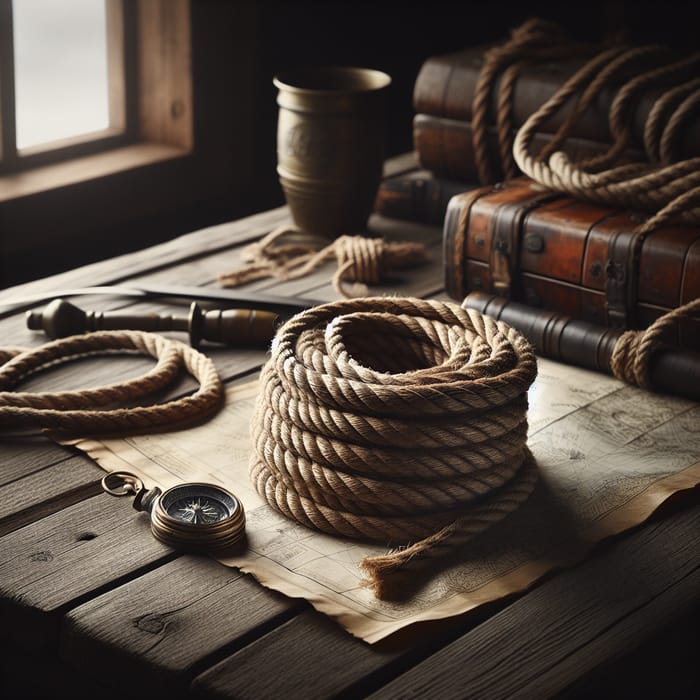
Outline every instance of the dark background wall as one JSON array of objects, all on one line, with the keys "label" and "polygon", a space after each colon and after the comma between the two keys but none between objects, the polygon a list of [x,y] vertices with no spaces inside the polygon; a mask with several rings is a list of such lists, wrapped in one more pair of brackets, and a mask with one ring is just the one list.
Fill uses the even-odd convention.
[{"label": "dark background wall", "polygon": [[[191,0],[195,143],[204,146],[193,163],[209,180],[201,197],[187,199],[173,187],[152,195],[152,187],[162,180],[159,167],[141,179],[126,173],[80,188],[64,188],[44,197],[0,204],[0,288],[166,240],[181,234],[284,203],[275,172],[276,91],[271,80],[276,73],[297,66],[327,64],[364,66],[383,70],[393,76],[389,98],[388,155],[395,155],[412,149],[412,88],[421,64],[431,55],[507,38],[511,30],[532,16],[559,21],[574,39],[600,41],[612,35],[637,43],[658,43],[685,48],[698,48],[699,2],[611,0],[607,2],[480,0],[406,0],[394,3],[377,0]],[[188,174],[184,172],[178,182],[186,183]]]},{"label": "dark background wall", "polygon": [[505,39],[513,29],[532,16],[559,22],[574,39],[596,42],[612,37],[638,44],[656,43],[690,49],[700,45],[700,2],[609,0],[573,1],[561,0],[407,0],[403,2],[383,2],[376,0],[302,0],[291,2],[277,1],[258,2],[259,10],[257,70],[258,76],[258,123],[256,147],[261,166],[258,173],[259,191],[249,202],[256,208],[282,203],[283,198],[275,177],[276,92],[271,79],[277,72],[299,66],[321,64],[358,65],[383,70],[392,76],[389,104],[388,151],[391,156],[412,149],[412,94],[414,81],[422,64],[429,56]]}]

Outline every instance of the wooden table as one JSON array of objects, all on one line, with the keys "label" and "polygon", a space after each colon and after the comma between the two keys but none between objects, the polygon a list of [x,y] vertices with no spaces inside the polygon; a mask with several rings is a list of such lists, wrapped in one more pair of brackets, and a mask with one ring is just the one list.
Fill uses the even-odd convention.
[{"label": "wooden table", "polygon": [[[424,627],[409,639],[400,635],[371,646],[350,635],[303,600],[287,598],[261,586],[253,579],[205,557],[181,554],[157,544],[129,504],[101,492],[102,469],[84,455],[38,436],[2,438],[0,470],[0,617],[2,621],[0,697],[179,697],[232,698],[419,697],[432,698],[569,696],[696,697],[700,684],[697,662],[700,601],[700,508],[696,492],[674,500],[643,525],[601,545],[583,563],[552,573],[525,592],[485,605],[456,619]],[[84,286],[142,282],[217,287],[216,275],[238,265],[237,249],[290,219],[285,207],[194,233],[155,247],[1,292],[0,300]],[[398,240],[423,240],[432,254],[432,264],[404,273],[373,292],[443,297],[441,229],[372,216],[370,231]],[[60,370],[58,378],[32,378],[28,387],[101,384],[109,377],[139,373],[148,361],[85,361]],[[265,280],[247,288],[323,300],[338,298],[329,282],[335,267],[330,264],[305,279],[279,285]],[[265,358],[265,350],[207,348],[226,382],[254,375]],[[134,301],[124,297],[99,295],[73,300],[85,308],[175,312],[187,308],[168,301]],[[1,318],[3,345],[37,346],[46,338],[26,328],[23,308]]]}]

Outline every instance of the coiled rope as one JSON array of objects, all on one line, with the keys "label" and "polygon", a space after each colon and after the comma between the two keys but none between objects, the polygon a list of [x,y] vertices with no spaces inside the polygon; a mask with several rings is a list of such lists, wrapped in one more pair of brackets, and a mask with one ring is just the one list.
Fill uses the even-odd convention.
[{"label": "coiled rope", "polygon": [[[44,429],[62,434],[81,435],[112,434],[116,432],[149,432],[166,429],[173,430],[207,418],[219,409],[223,401],[223,387],[213,362],[206,356],[183,343],[156,334],[137,331],[101,331],[54,340],[34,349],[24,350],[17,348],[0,350],[0,361],[5,363],[0,369],[0,429]],[[156,365],[144,375],[118,383],[75,391],[41,392],[20,392],[13,389],[32,374],[59,363],[98,353],[106,353],[115,351],[140,353],[157,359]],[[183,397],[155,405],[119,407],[119,404],[130,403],[165,388],[183,368],[201,384],[195,392]]]},{"label": "coiled rope", "polygon": [[394,597],[420,569],[512,512],[529,496],[536,480],[536,467],[527,446],[527,391],[536,376],[536,358],[528,341],[512,327],[452,303],[411,298],[371,297],[324,304],[293,317],[277,331],[270,358],[261,372],[261,389],[250,428],[254,445],[249,473],[260,495],[284,515],[304,525],[332,534],[381,542],[400,548],[384,556],[368,558],[360,562],[378,598]]},{"label": "coiled rope", "polygon": [[[545,186],[597,204],[648,211],[652,215],[636,231],[643,235],[676,217],[695,223],[700,222],[700,158],[678,159],[677,143],[700,106],[700,52],[680,57],[665,47],[653,45],[632,47],[621,45],[596,50],[590,45],[571,41],[556,23],[533,18],[513,30],[508,40],[486,52],[472,100],[473,147],[479,179],[484,184],[492,184],[500,177],[489,157],[487,130],[491,92],[500,77],[496,116],[502,178],[510,179],[522,173]],[[575,56],[588,57],[587,62],[514,132],[513,99],[518,78],[526,64]],[[616,89],[608,116],[611,144],[604,154],[575,162],[565,151],[567,138],[572,134],[577,123],[605,89]],[[630,163],[627,149],[632,145],[633,110],[640,96],[652,90],[659,92],[644,124],[643,133],[644,160]],[[546,132],[545,124],[554,114],[563,109],[571,110],[545,148],[536,153],[533,149],[535,135]]]}]

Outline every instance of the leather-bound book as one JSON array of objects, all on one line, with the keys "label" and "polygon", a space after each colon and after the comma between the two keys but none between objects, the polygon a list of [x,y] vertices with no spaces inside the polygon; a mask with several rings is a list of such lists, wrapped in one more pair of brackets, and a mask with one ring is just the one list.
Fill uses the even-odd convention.
[{"label": "leather-bound book", "polygon": [[[475,161],[472,126],[470,122],[457,120],[421,113],[413,116],[413,144],[421,167],[432,172],[439,177],[474,181],[478,181],[478,174]],[[569,157],[575,162],[579,160],[603,154],[611,144],[592,141],[583,138],[571,137],[566,140],[564,149]],[[497,133],[495,127],[491,127],[486,131],[490,162],[497,164],[500,160]],[[551,141],[551,133],[536,133],[532,139],[531,151],[534,155]],[[642,151],[628,149],[625,155],[625,161],[639,161],[645,157]]]},{"label": "leather-bound book", "polygon": [[442,226],[449,200],[455,195],[473,189],[476,185],[468,181],[457,179],[438,177],[433,172],[423,169],[386,178],[380,183],[375,201],[374,212],[386,217]]},{"label": "leather-bound book", "polygon": [[[470,123],[473,117],[472,103],[485,52],[491,47],[482,45],[444,54],[428,57],[421,66],[414,82],[413,97],[414,112]],[[516,82],[512,98],[512,126],[517,129],[586,62],[587,58],[561,58],[549,61],[545,60],[533,61],[524,66]],[[619,86],[611,84],[600,92],[597,98],[576,123],[569,135],[597,143],[610,144],[609,111]],[[631,115],[632,147],[643,151],[645,122],[657,98],[665,91],[659,86],[647,89],[636,101]],[[674,145],[674,154],[679,159],[700,156],[700,119],[693,119],[686,122]],[[566,105],[542,125],[542,132],[553,134],[569,115],[578,96],[573,96]],[[497,76],[490,94],[489,124],[495,125],[500,82]]]},{"label": "leather-bound book", "polygon": [[[683,224],[662,226],[643,237],[636,232],[644,218],[634,212],[594,205],[547,189],[523,176],[503,184],[482,187],[453,197],[448,204],[443,230],[443,250],[446,290],[451,297],[460,301],[470,292],[480,291],[611,328],[643,329],[663,314],[700,296],[700,227]],[[679,344],[690,347],[700,347],[700,321],[686,321],[681,326]]]}]

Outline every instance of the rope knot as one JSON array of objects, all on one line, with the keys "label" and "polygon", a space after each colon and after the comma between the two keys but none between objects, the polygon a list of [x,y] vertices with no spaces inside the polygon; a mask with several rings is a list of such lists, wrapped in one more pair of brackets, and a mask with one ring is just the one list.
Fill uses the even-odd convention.
[{"label": "rope knot", "polygon": [[383,270],[386,264],[384,241],[380,238],[371,239],[356,235],[357,236],[342,236],[335,240],[334,247],[338,264],[338,270],[336,274],[340,279],[355,282],[361,282],[367,284],[377,284],[381,281]]},{"label": "rope knot", "polygon": [[[244,264],[238,269],[219,276],[219,282],[226,287],[235,287],[258,279],[272,277],[281,280],[289,280],[302,277],[333,258],[337,260],[338,267],[333,277],[333,284],[335,291],[346,298],[367,295],[367,285],[379,284],[387,272],[394,269],[410,267],[424,263],[427,259],[426,249],[422,243],[404,242],[388,242],[380,238],[370,238],[358,235],[343,235],[328,243],[304,234],[298,227],[284,226],[273,231],[244,249],[243,256]],[[348,290],[342,284],[347,281],[358,283]]]},{"label": "rope knot", "polygon": [[682,319],[700,316],[700,297],[665,314],[652,323],[645,331],[627,330],[616,341],[610,361],[610,366],[614,376],[621,380],[645,389],[652,389],[649,372],[651,356],[660,346],[662,340]]}]

